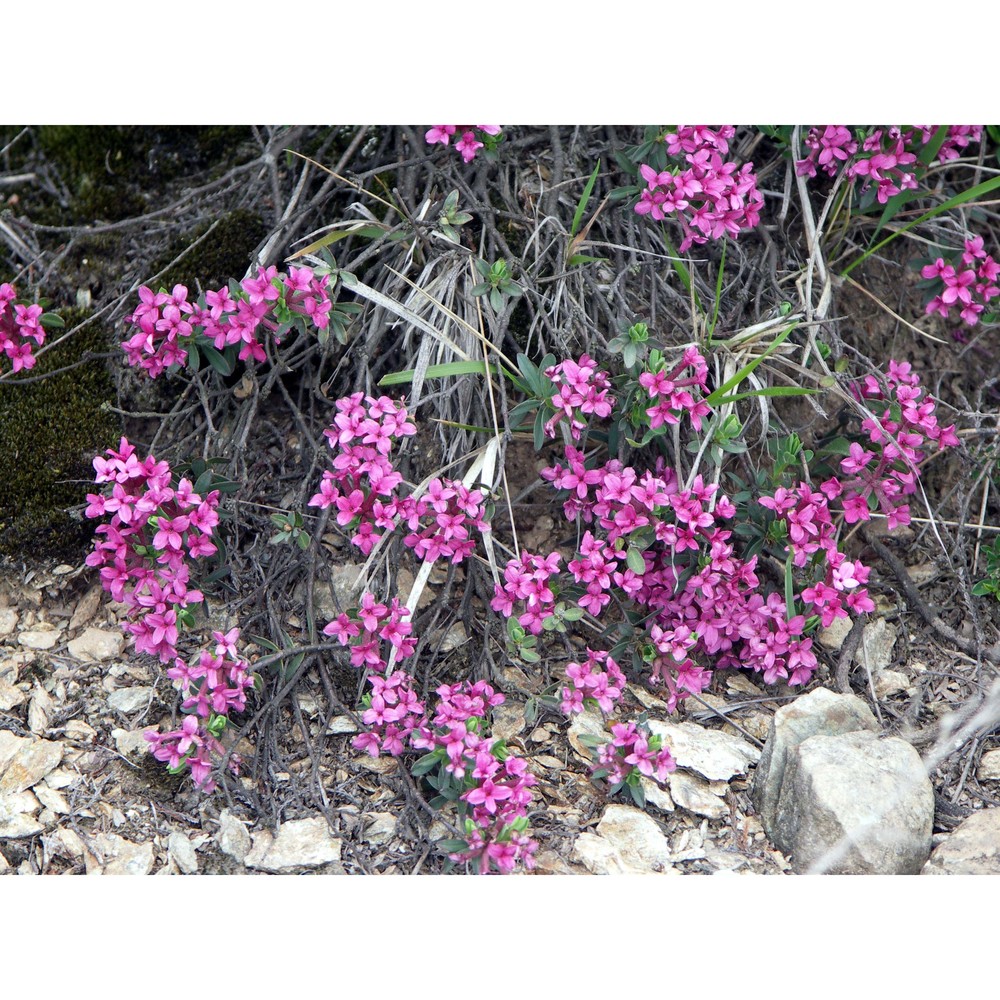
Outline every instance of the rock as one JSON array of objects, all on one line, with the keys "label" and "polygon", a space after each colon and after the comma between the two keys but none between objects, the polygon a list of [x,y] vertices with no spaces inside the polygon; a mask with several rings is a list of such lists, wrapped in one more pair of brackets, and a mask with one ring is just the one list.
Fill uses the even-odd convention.
[{"label": "rock", "polygon": [[90,725],[83,721],[78,719],[68,720],[64,729],[64,734],[67,739],[86,744],[92,743],[96,740],[97,732]]},{"label": "rock", "polygon": [[1000,808],[993,807],[974,813],[964,820],[933,852],[921,874],[930,875],[1000,875]]},{"label": "rock", "polygon": [[877,678],[889,666],[893,658],[892,654],[897,638],[898,629],[883,618],[877,618],[864,626],[861,642],[855,656],[855,661],[859,666],[866,667],[870,670],[873,678]]},{"label": "rock", "polygon": [[80,636],[69,641],[68,648],[70,655],[79,660],[104,661],[120,655],[124,642],[121,632],[112,632],[92,627],[86,629]]},{"label": "rock", "polygon": [[98,583],[92,585],[76,607],[69,623],[69,630],[74,631],[92,619],[100,607],[103,591],[102,586]]},{"label": "rock", "polygon": [[492,711],[492,719],[491,732],[493,736],[499,739],[508,740],[521,734],[526,726],[525,709],[524,704],[506,703],[494,707]]},{"label": "rock", "polygon": [[25,692],[0,676],[0,711],[8,712],[14,708],[24,703],[27,698]]},{"label": "rock", "polygon": [[130,715],[146,707],[150,702],[155,690],[153,687],[141,686],[135,686],[126,688],[120,688],[110,693],[107,700],[110,708],[124,715]]},{"label": "rock", "polygon": [[27,648],[37,650],[48,650],[55,646],[60,636],[60,631],[46,623],[40,623],[37,629],[27,630],[19,634],[18,639],[19,644]]},{"label": "rock", "polygon": [[906,674],[899,671],[885,669],[875,678],[874,683],[876,696],[881,699],[893,694],[907,691],[910,686],[910,681]]},{"label": "rock", "polygon": [[627,866],[618,851],[605,839],[593,833],[585,832],[578,836],[574,843],[571,857],[572,861],[583,865],[594,875],[621,874],[640,874]]},{"label": "rock", "polygon": [[362,842],[374,845],[384,844],[392,839],[396,831],[396,819],[393,814],[386,812],[378,812],[365,815],[365,823],[364,832],[361,838]]},{"label": "rock", "polygon": [[734,776],[746,773],[750,764],[756,763],[760,756],[760,751],[742,739],[690,722],[676,724],[650,720],[649,725],[651,731],[662,737],[664,745],[669,748],[677,765],[697,772],[709,780],[727,781]]},{"label": "rock", "polygon": [[603,716],[597,709],[587,708],[583,712],[573,715],[567,734],[570,745],[580,756],[584,760],[589,763],[594,762],[596,751],[587,745],[585,738],[595,737],[604,742],[611,738],[606,730]]},{"label": "rock", "polygon": [[131,731],[119,728],[113,729],[111,735],[119,752],[127,757],[140,757],[148,753],[150,744],[145,738],[145,733],[149,731],[156,731],[156,727],[147,727],[146,729]]},{"label": "rock", "polygon": [[42,806],[56,814],[68,814],[70,811],[70,806],[64,796],[58,791],[48,786],[44,783],[40,783],[34,787],[33,791]]},{"label": "rock", "polygon": [[180,872],[184,874],[196,874],[198,870],[198,861],[194,847],[189,839],[183,834],[179,832],[172,832],[168,838],[167,844],[170,855]]},{"label": "rock", "polygon": [[976,773],[979,780],[989,780],[1000,781],[1000,750],[991,750],[982,754],[978,768]]},{"label": "rock", "polygon": [[636,870],[627,865],[620,853],[609,841],[593,833],[586,832],[579,835],[574,843],[571,860],[584,865],[594,875],[634,874],[643,874],[642,870]]},{"label": "rock", "polygon": [[340,715],[332,718],[326,730],[327,734],[331,735],[357,733],[359,730],[358,725],[347,715]]},{"label": "rock", "polygon": [[670,866],[670,850],[668,842],[655,820],[640,809],[631,806],[612,804],[607,807],[597,827],[597,834],[614,848],[628,867],[636,871],[655,872],[662,871]]},{"label": "rock", "polygon": [[11,608],[5,607],[0,609],[0,638],[6,637],[12,633],[17,624],[18,618],[17,612]]},{"label": "rock", "polygon": [[852,620],[845,618],[836,618],[829,627],[821,629],[818,634],[819,641],[827,648],[834,651],[839,651],[845,641],[853,626]]},{"label": "rock", "polygon": [[154,857],[152,843],[137,844],[115,834],[99,833],[91,838],[84,855],[88,875],[148,875],[152,869]]},{"label": "rock", "polygon": [[849,694],[837,694],[822,687],[779,709],[772,719],[767,741],[755,773],[751,789],[752,800],[765,829],[772,838],[778,801],[788,753],[792,748],[811,736],[819,734],[834,735],[862,730],[877,731],[878,725],[869,708],[858,698]]},{"label": "rock", "polygon": [[219,818],[220,829],[216,837],[216,842],[223,853],[242,864],[250,851],[252,846],[251,837],[244,823],[239,820],[228,810],[223,810]]},{"label": "rock", "polygon": [[281,825],[276,836],[266,829],[254,836],[253,847],[244,860],[248,868],[277,873],[302,868],[312,868],[339,861],[341,856],[341,842],[331,834],[326,821],[321,815],[314,818],[290,821]]},{"label": "rock", "polygon": [[870,731],[813,736],[789,750],[772,836],[775,846],[791,857],[794,871],[840,874],[918,874],[930,854],[934,807],[933,790],[920,757],[910,744],[898,738],[881,739]]},{"label": "rock", "polygon": [[10,794],[24,791],[40,781],[62,761],[63,747],[55,742],[25,737],[18,737],[4,729],[0,734],[0,794]]},{"label": "rock", "polygon": [[660,785],[651,779],[644,776],[639,779],[647,803],[664,812],[673,812],[675,807],[673,800],[668,789]]},{"label": "rock", "polygon": [[729,814],[729,809],[722,797],[725,793],[727,786],[724,782],[711,783],[697,775],[678,770],[671,773],[669,777],[671,796],[676,805],[692,813],[711,819],[721,819]]},{"label": "rock", "polygon": [[36,680],[29,704],[27,719],[29,728],[32,733],[39,735],[44,734],[49,727],[51,716],[56,706],[55,701]]}]

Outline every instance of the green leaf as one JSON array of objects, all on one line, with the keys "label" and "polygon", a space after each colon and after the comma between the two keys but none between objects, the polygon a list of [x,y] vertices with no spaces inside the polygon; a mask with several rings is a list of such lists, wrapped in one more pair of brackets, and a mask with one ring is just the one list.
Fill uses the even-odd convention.
[{"label": "green leaf", "polygon": [[775,386],[747,391],[729,396],[724,396],[715,400],[715,404],[721,404],[738,401],[746,398],[758,396],[767,397],[798,396],[814,394],[820,390],[804,387]]},{"label": "green leaf", "polygon": [[718,405],[720,401],[726,398],[728,393],[751,373],[788,338],[798,324],[793,324],[781,331],[763,354],[756,358],[741,369],[726,382],[704,400],[708,405],[714,407]]},{"label": "green leaf", "polygon": [[644,559],[641,552],[634,547],[630,546],[627,553],[626,560],[627,566],[637,575],[643,575],[646,571],[646,567]]},{"label": "green leaf", "polygon": [[591,174],[582,194],[581,198],[576,209],[570,231],[570,238],[575,237],[579,231],[580,225],[592,192],[601,167],[601,162],[599,159],[597,164]]},{"label": "green leaf", "polygon": [[533,430],[533,441],[536,452],[543,448],[545,441],[544,427],[545,423],[545,414],[543,410],[539,409],[536,414]]},{"label": "green leaf", "polygon": [[490,304],[494,311],[498,313],[502,311],[503,307],[503,297],[498,289],[494,288],[489,295]]},{"label": "green leaf", "polygon": [[228,376],[232,374],[234,367],[232,361],[212,346],[205,345],[202,349],[206,359],[212,368],[224,376]]},{"label": "green leaf", "polygon": [[428,773],[434,769],[442,759],[440,751],[436,750],[422,756],[412,765],[410,769],[413,776],[421,776]]},{"label": "green leaf", "polygon": [[62,317],[55,313],[45,312],[39,317],[39,321],[45,330],[55,329],[61,329],[65,327],[65,322]]},{"label": "green leaf", "polygon": [[437,848],[445,854],[453,854],[467,851],[469,846],[467,841],[458,839],[445,839],[437,842]]},{"label": "green leaf", "polygon": [[[427,368],[424,375],[426,380],[472,374],[484,375],[487,367],[483,361],[469,360],[432,365]],[[386,374],[378,383],[379,387],[411,383],[417,372],[413,369]],[[492,364],[489,368],[490,374],[496,374],[496,366]]]},{"label": "green leaf", "polygon": [[567,261],[567,266],[570,267],[590,263],[606,261],[609,258],[603,257],[599,257],[583,254],[573,254]]},{"label": "green leaf", "polygon": [[199,372],[201,365],[201,356],[197,345],[192,337],[187,349],[188,354],[187,359],[187,367],[193,372]]},{"label": "green leaf", "polygon": [[296,541],[300,549],[303,550],[307,549],[310,543],[310,536],[305,532],[300,530],[296,536]]}]

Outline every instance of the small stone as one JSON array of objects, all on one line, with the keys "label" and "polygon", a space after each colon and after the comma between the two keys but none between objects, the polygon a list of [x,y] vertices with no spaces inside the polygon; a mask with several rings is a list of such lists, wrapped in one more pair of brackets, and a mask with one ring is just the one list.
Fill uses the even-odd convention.
[{"label": "small stone", "polygon": [[190,840],[183,834],[179,832],[172,832],[168,838],[167,846],[171,857],[181,873],[190,875],[198,873],[198,861],[194,847]]},{"label": "small stone", "polygon": [[107,700],[110,708],[124,715],[130,715],[146,707],[150,702],[155,690],[153,687],[140,686],[121,688],[110,693]]},{"label": "small stone", "polygon": [[341,856],[341,841],[332,835],[325,819],[320,816],[315,818],[289,821],[281,825],[276,836],[268,830],[263,830],[254,837],[253,847],[245,860],[247,867],[270,872],[278,873],[299,868],[313,868],[339,861]]},{"label": "small stone", "polygon": [[852,621],[847,618],[836,618],[829,627],[821,629],[818,634],[819,641],[827,648],[834,651],[839,651],[843,645],[853,626]]},{"label": "small stone", "polygon": [[69,654],[77,659],[87,661],[103,661],[111,659],[120,655],[124,642],[121,632],[111,632],[98,628],[92,627],[86,629],[80,636],[69,641],[68,646]]},{"label": "small stone", "polygon": [[979,765],[976,773],[979,780],[985,780],[1000,781],[1000,749],[988,751],[982,754]]},{"label": "small stone", "polygon": [[34,793],[42,805],[56,814],[67,814],[71,811],[68,803],[63,795],[58,791],[50,787],[43,783],[34,786]]},{"label": "small stone", "polygon": [[0,638],[5,637],[12,633],[18,622],[18,613],[13,609],[5,607],[0,609]]},{"label": "small stone", "polygon": [[632,806],[613,804],[607,807],[597,827],[597,834],[615,848],[627,866],[639,871],[662,871],[670,866],[670,852],[667,840],[657,823],[646,813]]},{"label": "small stone", "polygon": [[40,623],[36,629],[21,632],[18,637],[19,644],[27,648],[37,650],[47,650],[55,647],[61,632],[46,623]]},{"label": "small stone", "polygon": [[347,715],[340,715],[332,718],[327,728],[326,732],[331,735],[344,734],[349,734],[358,732],[358,725]]},{"label": "small stone", "polygon": [[875,679],[875,692],[877,697],[881,699],[898,693],[907,691],[911,683],[907,675],[899,671],[885,669]]},{"label": "small stone", "polygon": [[38,783],[62,761],[63,747],[56,742],[17,736],[3,729],[0,733],[0,794],[10,794],[23,791]]},{"label": "small stone", "polygon": [[101,833],[92,838],[89,846],[95,853],[85,850],[85,859],[88,875],[148,875],[152,869],[154,857],[152,843],[137,844],[115,834]]},{"label": "small stone", "polygon": [[4,678],[0,678],[0,711],[8,712],[27,701],[27,695],[22,689],[14,685]]},{"label": "small stone", "polygon": [[525,709],[524,704],[507,703],[496,706],[493,710],[491,731],[493,736],[499,739],[508,740],[521,734],[526,726]]},{"label": "small stone", "polygon": [[640,780],[646,803],[664,812],[673,812],[675,807],[673,800],[668,789],[649,778],[642,776]]},{"label": "small stone", "polygon": [[932,853],[921,873],[927,875],[1000,875],[1000,808],[993,807],[974,813],[964,820]]},{"label": "small stone", "polygon": [[572,747],[586,763],[594,763],[596,751],[587,745],[585,739],[593,737],[605,741],[611,738],[605,729],[603,716],[598,710],[588,707],[583,712],[573,715],[567,734],[569,742]]},{"label": "small stone", "polygon": [[74,631],[92,619],[98,610],[102,599],[103,589],[100,584],[94,584],[79,602],[70,620],[69,629]]},{"label": "small stone", "polygon": [[96,738],[97,734],[96,730],[84,721],[78,719],[74,719],[67,722],[64,731],[64,735],[68,739],[83,743],[93,743]]},{"label": "small stone", "polygon": [[222,810],[219,819],[220,829],[216,836],[216,842],[223,853],[242,864],[250,851],[252,844],[251,837],[244,823],[237,819],[230,810]]},{"label": "small stone", "polygon": [[663,743],[670,751],[677,765],[697,772],[709,780],[726,781],[735,776],[746,773],[750,765],[759,759],[760,751],[742,739],[689,722],[676,724],[650,720],[649,724],[651,732],[662,737]]},{"label": "small stone", "polygon": [[893,658],[893,651],[897,639],[898,629],[883,618],[877,618],[864,627],[861,642],[855,656],[855,662],[871,671],[872,676],[876,678],[889,666]]},{"label": "small stone", "polygon": [[391,813],[385,812],[369,813],[365,818],[365,828],[361,840],[372,845],[383,845],[392,839],[396,831],[396,818]]},{"label": "small stone", "polygon": [[44,734],[49,727],[51,716],[56,706],[55,701],[36,680],[29,704],[27,722],[31,732],[38,735]]},{"label": "small stone", "polygon": [[632,869],[624,860],[615,846],[602,837],[592,833],[586,832],[579,835],[574,843],[571,860],[584,865],[594,875],[640,874],[641,870]]},{"label": "small stone", "polygon": [[156,731],[156,727],[148,727],[141,730],[131,731],[119,728],[114,729],[111,734],[118,751],[126,757],[140,757],[149,752],[149,741],[145,739],[145,732]]},{"label": "small stone", "polygon": [[727,786],[725,782],[710,782],[697,775],[678,770],[671,773],[669,777],[671,796],[676,805],[694,814],[711,819],[721,819],[729,814],[729,810],[722,797],[725,793]]},{"label": "small stone", "polygon": [[55,852],[71,860],[75,860],[84,856],[85,852],[85,846],[82,840],[71,828],[61,827],[55,833],[52,838],[57,846]]}]

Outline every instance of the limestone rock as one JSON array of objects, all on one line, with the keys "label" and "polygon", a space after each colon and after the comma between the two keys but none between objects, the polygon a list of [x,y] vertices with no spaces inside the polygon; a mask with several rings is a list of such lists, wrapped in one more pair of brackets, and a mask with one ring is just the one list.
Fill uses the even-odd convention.
[{"label": "limestone rock", "polygon": [[266,829],[254,836],[253,847],[245,859],[247,867],[269,872],[279,873],[301,868],[313,868],[339,861],[341,856],[341,841],[332,835],[326,821],[321,815],[313,818],[289,821],[281,825],[276,836]]},{"label": "limestone rock", "polygon": [[108,704],[110,708],[124,715],[130,715],[146,707],[149,703],[155,689],[147,686],[135,686],[115,690],[108,695]]},{"label": "limestone rock", "polygon": [[25,692],[5,678],[0,677],[0,711],[8,712],[12,709],[24,703],[27,698]]},{"label": "limestone rock", "polygon": [[976,773],[979,780],[987,780],[1000,781],[1000,749],[988,751],[983,753]]},{"label": "limestone rock", "polygon": [[662,871],[669,866],[670,852],[669,843],[655,821],[643,811],[631,806],[612,804],[607,807],[597,827],[597,834],[614,848],[628,867],[640,871],[651,872]]},{"label": "limestone rock", "polygon": [[18,637],[19,644],[27,648],[37,650],[48,650],[55,646],[60,636],[61,631],[46,623],[40,623],[37,628],[21,632]]},{"label": "limestone rock", "polygon": [[860,645],[855,655],[855,662],[871,671],[873,678],[878,678],[893,660],[893,651],[897,638],[898,628],[880,617],[864,626]]},{"label": "limestone rock", "polygon": [[124,640],[121,632],[114,632],[92,627],[86,629],[80,636],[69,641],[68,648],[70,655],[79,660],[86,660],[103,661],[111,659],[119,655],[123,647]]},{"label": "limestone rock", "polygon": [[115,742],[116,747],[120,753],[127,757],[141,757],[148,753],[150,744],[145,738],[145,733],[150,730],[155,731],[155,727],[147,727],[146,729],[131,731],[120,728],[113,729],[111,734]]},{"label": "limestone rock", "polygon": [[98,833],[91,838],[84,856],[88,875],[146,875],[150,873],[154,860],[152,843],[137,844],[115,834]]},{"label": "limestone rock", "polygon": [[170,855],[180,872],[184,874],[196,874],[198,870],[198,860],[194,846],[184,834],[179,832],[172,832],[168,839],[168,848]]},{"label": "limestone rock", "polygon": [[927,875],[1000,875],[1000,808],[993,807],[974,813],[967,818],[949,835],[945,841],[935,848],[922,872]]},{"label": "limestone rock", "polygon": [[766,743],[755,773],[751,791],[753,802],[765,829],[772,838],[779,796],[789,751],[809,737],[819,734],[834,735],[862,730],[877,731],[878,725],[869,708],[858,698],[849,694],[838,694],[823,688],[819,688],[781,708],[774,714]]},{"label": "limestone rock", "polygon": [[13,608],[4,607],[0,609],[0,638],[10,635],[16,627],[18,619],[18,614]]},{"label": "limestone rock", "polygon": [[911,745],[898,738],[881,740],[875,733],[863,731],[845,734],[812,736],[789,750],[772,835],[775,845],[791,857],[794,871],[816,871],[835,874],[919,874],[930,853],[934,806],[933,790],[920,757]]},{"label": "limestone rock", "polygon": [[243,863],[250,851],[252,844],[251,837],[244,823],[238,819],[228,810],[223,810],[219,818],[220,829],[216,837],[216,841],[221,851],[238,862]]},{"label": "limestone rock", "polygon": [[33,786],[59,765],[62,759],[63,749],[59,743],[44,740],[18,737],[4,729],[0,734],[0,794],[11,794],[23,791]]},{"label": "limestone rock", "polygon": [[749,766],[759,759],[760,751],[742,739],[691,722],[671,723],[649,720],[650,731],[662,737],[664,745],[669,748],[677,765],[697,772],[711,781],[727,781],[734,776],[746,773]]},{"label": "limestone rock", "polygon": [[639,874],[642,872],[631,868],[626,864],[619,851],[608,841],[602,837],[592,833],[584,832],[578,836],[574,844],[571,860],[583,865],[593,874],[599,875],[610,874]]},{"label": "limestone rock", "polygon": [[710,782],[697,775],[678,770],[671,773],[669,779],[671,796],[675,804],[691,813],[711,819],[720,819],[728,815],[729,810],[723,799],[727,786],[724,782]]}]

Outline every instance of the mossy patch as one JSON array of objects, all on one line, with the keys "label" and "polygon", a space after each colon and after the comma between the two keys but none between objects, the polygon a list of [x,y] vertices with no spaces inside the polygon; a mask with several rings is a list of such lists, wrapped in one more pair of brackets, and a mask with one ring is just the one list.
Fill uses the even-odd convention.
[{"label": "mossy patch", "polygon": [[190,298],[195,298],[199,290],[213,290],[227,284],[230,278],[241,279],[248,268],[253,253],[270,232],[258,214],[241,209],[227,213],[209,233],[210,224],[198,228],[182,241],[173,244],[160,260],[151,264],[151,273],[155,273],[175,259],[185,248],[207,233],[204,239],[174,267],[157,280],[156,284],[169,289],[180,282],[193,292]]},{"label": "mossy patch", "polygon": [[[94,524],[69,513],[69,509],[84,504],[86,493],[94,491],[92,458],[118,442],[121,431],[120,420],[101,405],[116,400],[114,383],[105,360],[96,359],[51,377],[19,385],[16,380],[0,383],[0,553],[13,556],[30,551],[32,558],[51,557],[73,562],[83,556],[93,535]],[[42,355],[27,377],[53,372],[78,362],[87,351],[106,354],[113,342],[107,329],[97,320],[56,348]],[[60,310],[68,330],[83,321],[88,313],[78,310]],[[52,332],[48,339],[56,339],[60,332]]]}]

